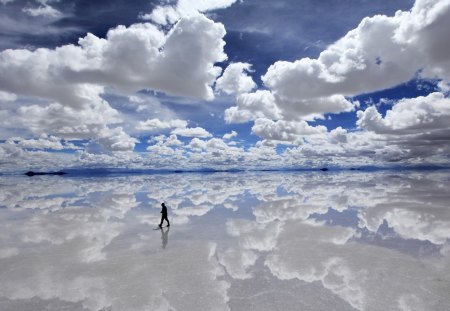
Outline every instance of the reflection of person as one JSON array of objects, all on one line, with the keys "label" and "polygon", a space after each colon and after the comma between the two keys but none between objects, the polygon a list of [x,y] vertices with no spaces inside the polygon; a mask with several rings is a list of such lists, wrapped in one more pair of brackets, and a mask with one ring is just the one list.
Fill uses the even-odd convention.
[{"label": "reflection of person", "polygon": [[171,226],[170,225],[169,221],[167,215],[168,217],[167,210],[167,206],[166,208],[165,203],[162,203],[161,206],[162,206],[161,215],[161,221],[159,225],[160,228],[162,228],[163,221],[166,220],[167,222],[167,227]]},{"label": "reflection of person", "polygon": [[161,227],[161,232],[162,248],[165,249],[166,247],[168,242],[168,238],[169,230],[171,228],[163,229]]}]

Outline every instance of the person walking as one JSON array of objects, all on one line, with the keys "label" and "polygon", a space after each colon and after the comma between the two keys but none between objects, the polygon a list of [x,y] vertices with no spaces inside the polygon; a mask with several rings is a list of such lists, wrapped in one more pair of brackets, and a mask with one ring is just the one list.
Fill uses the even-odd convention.
[{"label": "person walking", "polygon": [[165,203],[162,203],[161,206],[162,206],[161,215],[161,221],[159,225],[160,228],[162,228],[163,221],[166,220],[167,222],[167,227],[170,227],[170,224],[167,216],[168,216],[166,204],[165,206]]}]

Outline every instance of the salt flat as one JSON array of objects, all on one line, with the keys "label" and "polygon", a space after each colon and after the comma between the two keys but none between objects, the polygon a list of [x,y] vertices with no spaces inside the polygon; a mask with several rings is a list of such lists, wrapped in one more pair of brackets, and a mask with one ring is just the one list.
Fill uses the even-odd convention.
[{"label": "salt flat", "polygon": [[[449,171],[431,172],[271,172],[141,175],[125,175],[94,177],[46,176],[0,176],[0,310],[450,310],[450,194],[448,190],[450,175]],[[160,202],[167,202],[171,227],[155,230],[160,220]]]}]

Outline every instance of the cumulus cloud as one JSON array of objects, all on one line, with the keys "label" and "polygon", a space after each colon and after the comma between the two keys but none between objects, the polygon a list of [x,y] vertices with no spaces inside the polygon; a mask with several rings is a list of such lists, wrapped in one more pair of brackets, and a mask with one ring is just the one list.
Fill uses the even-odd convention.
[{"label": "cumulus cloud", "polygon": [[14,121],[14,127],[24,128],[31,132],[32,135],[53,135],[68,140],[91,139],[101,138],[108,126],[122,122],[119,111],[113,108],[100,96],[103,91],[102,87],[89,84],[74,86],[79,93],[68,102],[61,103],[59,102],[50,102],[43,100],[34,100],[32,104],[18,106],[17,110],[6,112],[10,116],[11,122],[5,120],[2,125],[11,127]]},{"label": "cumulus cloud", "polygon": [[[418,0],[410,11],[398,12],[392,17],[381,15],[365,18],[357,27],[323,51],[316,59],[303,58],[294,62],[279,61],[273,64],[262,77],[264,89],[253,91],[256,85],[250,76],[251,64],[242,62],[232,63],[223,71],[214,64],[225,60],[224,45],[225,27],[199,13],[230,6],[234,0],[201,1],[180,0],[177,4],[157,7],[148,18],[167,27],[146,23],[114,27],[103,39],[89,33],[78,42],[53,49],[41,48],[34,50],[7,50],[0,52],[0,93],[2,129],[6,138],[13,136],[26,137],[14,145],[29,157],[28,149],[40,149],[32,146],[51,146],[55,149],[70,145],[65,140],[91,140],[85,153],[78,152],[80,164],[113,163],[147,166],[170,165],[210,166],[257,165],[296,166],[377,164],[396,161],[441,163],[449,157],[448,97],[449,47],[444,38],[448,37],[449,1]],[[229,141],[238,134],[233,131],[217,138],[207,131],[205,124],[192,125],[170,110],[173,106],[164,102],[152,105],[142,99],[151,92],[134,93],[142,89],[205,100],[214,99],[213,85],[216,91],[236,95],[236,105],[225,110],[224,117],[227,123],[253,122],[251,131],[262,140],[248,148],[237,148],[235,142]],[[384,116],[381,109],[370,107],[357,112],[357,129],[338,127],[328,132],[324,126],[314,126],[313,120],[359,109],[359,103],[352,100],[352,96],[397,85],[416,76],[439,78],[438,92],[422,97],[391,101],[392,107]],[[165,133],[150,143],[148,157],[116,156],[110,153],[132,151],[137,141],[132,135]],[[119,92],[128,99],[122,103],[113,102],[110,92]],[[192,137],[191,143],[183,144],[178,137]],[[275,148],[279,142],[290,146],[283,151]],[[10,144],[2,147],[5,155],[13,149]],[[46,7],[46,0],[38,3]]]},{"label": "cumulus cloud", "polygon": [[[221,72],[221,68],[213,65],[217,62],[225,60],[226,56],[223,51],[225,30],[222,24],[213,22],[202,14],[182,19],[167,33],[150,24],[134,24],[128,27],[120,26],[109,30],[105,38],[99,38],[92,34],[88,34],[79,40],[78,45],[69,44],[52,49],[40,48],[33,51],[22,49],[0,51],[0,102],[12,101],[25,96],[34,100],[33,104],[20,106],[17,111],[3,112],[13,114],[21,126],[35,135],[49,134],[66,139],[93,139],[113,151],[131,150],[136,140],[124,132],[125,127],[115,128],[111,126],[125,121],[121,115],[104,97],[106,87],[113,87],[124,93],[133,92],[142,89],[149,89],[175,95],[199,98],[210,100],[214,98],[212,87],[216,78]],[[137,129],[151,131],[160,128],[186,128],[186,122],[182,120],[175,120],[165,126],[155,119],[151,119],[138,124]],[[208,134],[197,128],[180,132],[189,136],[198,135],[205,138]],[[42,6],[48,5],[44,0]]]},{"label": "cumulus cloud", "polygon": [[10,138],[10,141],[17,141],[17,145],[22,148],[39,149],[50,149],[54,150],[73,149],[80,149],[80,148],[71,143],[66,142],[62,142],[58,137],[54,136],[49,136],[43,135],[37,139]]},{"label": "cumulus cloud", "polygon": [[420,96],[416,98],[406,98],[399,101],[391,108],[393,109],[387,111],[384,118],[373,105],[364,111],[358,111],[357,115],[358,117],[357,125],[362,128],[382,134],[421,134],[427,131],[432,131],[445,129],[449,127],[450,121],[450,98],[445,97],[444,93],[435,92],[425,96]]},{"label": "cumulus cloud", "polygon": [[155,119],[149,119],[145,121],[140,121],[138,125],[135,127],[139,130],[148,131],[157,131],[169,129],[174,128],[186,128],[188,123],[184,120],[179,119],[175,119],[166,121],[162,121],[157,118],[153,118]]},{"label": "cumulus cloud", "polygon": [[[1,88],[6,91],[49,98],[68,105],[83,106],[83,91],[76,87],[83,83],[92,83],[102,85],[110,85],[126,90],[152,89],[175,95],[213,99],[211,86],[222,70],[218,67],[214,67],[214,63],[227,59],[223,51],[225,30],[222,24],[214,22],[201,15],[194,17],[180,20],[167,35],[151,24],[134,24],[129,27],[119,26],[108,31],[106,38],[99,38],[90,33],[79,40],[79,45],[67,45],[54,49],[41,48],[35,51],[19,50],[5,50],[0,55]],[[27,72],[23,71],[26,66]]]},{"label": "cumulus cloud", "polygon": [[207,152],[202,154],[204,160],[213,160],[211,161],[217,160],[222,157],[230,158],[234,156],[238,158],[243,155],[243,150],[237,147],[231,146],[223,141],[222,139],[218,138],[212,138],[208,140],[202,140],[197,138],[193,138],[187,147],[195,151],[199,151],[203,150]]},{"label": "cumulus cloud", "polygon": [[202,1],[194,0],[178,0],[177,5],[164,5],[158,6],[150,13],[140,15],[140,18],[146,20],[150,20],[158,24],[164,25],[176,23],[180,18],[185,17],[194,16],[200,13],[203,13],[214,10],[227,8],[237,1],[235,0],[207,0],[209,1],[201,0]]},{"label": "cumulus cloud", "polygon": [[161,135],[152,138],[149,143],[157,142],[156,143],[147,147],[147,151],[160,155],[166,156],[181,156],[182,150],[177,148],[183,146],[183,144],[174,133],[169,136]]},{"label": "cumulus cloud", "polygon": [[236,131],[233,130],[229,133],[227,133],[223,135],[223,139],[228,140],[232,139],[232,138],[237,136],[238,135]]},{"label": "cumulus cloud", "polygon": [[386,143],[390,145],[398,146],[401,151],[396,157],[396,161],[405,160],[411,158],[423,158],[435,155],[448,155],[450,151],[450,125],[450,99],[440,92],[435,92],[426,96],[422,96],[415,98],[403,99],[394,104],[392,109],[388,110],[384,117],[377,111],[376,107],[372,106],[363,111],[358,111],[358,118],[357,125],[361,128],[379,134]]},{"label": "cumulus cloud", "polygon": [[[280,61],[271,65],[262,79],[269,90],[271,106],[278,108],[284,118],[288,118],[293,115],[300,118],[317,117],[326,113],[336,113],[353,110],[354,104],[346,100],[344,96],[351,96],[395,86],[412,78],[419,70],[424,69],[423,75],[445,78],[450,58],[449,47],[441,42],[449,28],[447,17],[449,13],[450,5],[449,1],[426,1],[418,0],[411,11],[398,12],[392,17],[381,15],[366,18],[354,29],[323,51],[317,59],[303,58],[294,62]],[[237,108],[228,111],[227,121],[239,120],[238,113],[245,114],[246,107],[238,100]],[[253,114],[266,112],[267,104],[253,105]],[[245,121],[249,118],[240,117]]]},{"label": "cumulus cloud", "polygon": [[347,143],[347,130],[346,130],[339,126],[331,131],[330,132],[330,142],[335,143]]},{"label": "cumulus cloud", "polygon": [[[278,141],[304,143],[301,147],[287,149],[291,162],[302,157],[315,155],[324,163],[337,161],[338,154],[344,164],[346,158],[364,158],[373,160],[377,157],[386,161],[416,161],[421,160],[443,162],[445,157],[431,159],[432,154],[448,154],[448,106],[447,99],[450,46],[441,39],[448,36],[450,7],[450,1],[433,1],[417,0],[411,11],[399,11],[393,16],[378,15],[364,18],[359,25],[327,48],[315,59],[305,57],[294,62],[278,61],[269,67],[261,79],[267,89],[238,95],[236,99],[236,105],[227,109],[224,115],[226,123],[240,123],[254,121],[252,132],[264,140],[260,144],[273,145]],[[418,74],[422,77],[443,79],[438,86],[441,92],[422,97],[401,100],[383,117],[374,106],[358,113],[357,126],[364,131],[350,133],[341,126],[329,132],[324,128],[316,128],[302,122],[323,118],[327,114],[335,114],[354,111],[359,106],[359,102],[350,100],[352,96],[393,87],[410,80]],[[304,129],[316,129],[304,133]]]},{"label": "cumulus cloud", "polygon": [[[33,150],[38,148],[34,148],[31,150],[16,143],[12,139],[0,144],[0,166],[3,172],[14,172],[26,170],[58,170],[72,166],[76,160],[76,156],[72,154],[64,152],[63,153],[57,152],[48,152],[41,150]],[[71,144],[64,143],[64,147],[71,148]]]},{"label": "cumulus cloud", "polygon": [[442,72],[441,78],[446,76],[443,70],[450,60],[449,53],[449,46],[442,43],[442,39],[449,28],[447,17],[450,11],[450,1],[432,1],[418,0],[410,11],[399,11],[392,17],[381,15],[364,18],[357,28],[350,31],[343,37],[323,51],[317,59],[304,58],[293,62],[280,61],[273,64],[262,78],[265,84],[283,101],[295,101],[339,94],[344,95],[354,95],[395,86],[411,79],[418,70],[425,69],[425,74],[433,76],[437,73]]},{"label": "cumulus cloud", "polygon": [[275,120],[283,119],[290,120],[312,120],[316,118],[323,118],[324,113],[336,113],[352,111],[357,104],[350,101],[341,95],[334,95],[327,97],[319,97],[314,99],[297,101],[281,101],[279,97],[271,91],[265,90],[259,90],[253,93],[247,93],[237,96],[237,106],[230,107],[225,112],[225,121],[229,123],[241,123],[251,121],[260,118],[267,118]]},{"label": "cumulus cloud", "polygon": [[113,151],[131,151],[134,149],[135,145],[139,141],[125,133],[121,127],[119,127],[112,129],[106,128],[102,130],[99,134],[99,138],[98,139],[99,143],[103,146],[108,150]]},{"label": "cumulus cloud", "polygon": [[247,63],[231,63],[225,70],[222,76],[216,80],[215,90],[222,91],[227,94],[236,94],[247,93],[254,89],[257,85],[253,80],[247,73],[251,71],[251,64]]},{"label": "cumulus cloud", "polygon": [[260,118],[256,120],[252,128],[252,132],[262,138],[266,140],[280,141],[287,142],[295,142],[299,143],[302,136],[307,135],[322,134],[327,132],[326,127],[322,126],[317,126],[315,127],[308,125],[308,123],[304,121],[283,121],[285,120],[274,121],[267,119]]},{"label": "cumulus cloud", "polygon": [[196,149],[205,149],[206,147],[206,143],[205,141],[198,138],[193,138],[189,144],[188,143],[188,147],[195,150]]},{"label": "cumulus cloud", "polygon": [[187,137],[196,137],[205,138],[213,136],[211,134],[203,128],[199,127],[195,127],[193,128],[177,128],[171,131],[173,132],[170,133],[177,135]]},{"label": "cumulus cloud", "polygon": [[264,90],[259,90],[253,93],[242,94],[237,96],[237,106],[231,107],[226,110],[224,116],[227,123],[242,123],[254,120],[260,118],[280,119],[281,115],[280,111],[275,102],[275,97],[270,91]]},{"label": "cumulus cloud", "polygon": [[17,114],[18,120],[34,134],[52,134],[67,139],[86,139],[98,137],[98,134],[105,128],[107,124],[115,124],[120,122],[119,112],[111,107],[108,103],[95,94],[95,90],[90,102],[81,109],[63,105],[59,103],[52,103],[46,106],[34,104],[29,106],[22,106],[17,109]]},{"label": "cumulus cloud", "polygon": [[3,166],[7,166],[10,162],[12,163],[14,158],[15,159],[20,158],[24,154],[23,150],[14,143],[14,141],[10,140],[5,143],[1,144],[0,145],[0,162]]},{"label": "cumulus cloud", "polygon": [[179,140],[178,141],[178,137],[175,135],[173,134],[169,136],[166,140],[166,145],[171,146],[180,146],[184,144]]}]

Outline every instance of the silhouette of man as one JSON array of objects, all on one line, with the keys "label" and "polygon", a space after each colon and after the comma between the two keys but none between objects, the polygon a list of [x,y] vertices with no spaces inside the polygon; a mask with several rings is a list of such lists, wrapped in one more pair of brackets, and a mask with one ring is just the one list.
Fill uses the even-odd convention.
[{"label": "silhouette of man", "polygon": [[161,217],[161,221],[159,225],[160,228],[162,228],[163,221],[166,220],[167,222],[167,227],[170,227],[170,225],[167,215],[168,215],[167,212],[167,208],[163,202],[161,205],[162,206]]}]

